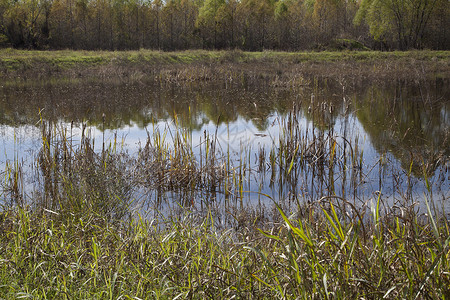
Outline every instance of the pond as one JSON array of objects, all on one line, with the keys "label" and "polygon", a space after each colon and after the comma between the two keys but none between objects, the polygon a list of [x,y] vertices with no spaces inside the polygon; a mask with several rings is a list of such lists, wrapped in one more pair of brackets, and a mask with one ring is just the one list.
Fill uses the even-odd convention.
[{"label": "pond", "polygon": [[83,140],[88,138],[88,144],[97,155],[106,151],[122,155],[127,181],[126,192],[119,195],[140,204],[141,209],[152,210],[162,205],[203,206],[213,203],[219,207],[232,202],[237,207],[268,207],[275,201],[289,207],[300,202],[313,202],[325,197],[334,197],[361,205],[379,197],[390,205],[409,203],[423,207],[424,198],[432,199],[439,209],[450,210],[449,160],[450,152],[450,100],[448,80],[371,82],[352,86],[341,82],[312,78],[300,86],[293,88],[258,82],[232,85],[212,82],[184,84],[126,83],[106,81],[51,83],[35,83],[1,86],[0,94],[0,169],[3,174],[1,200],[6,203],[12,200],[10,175],[20,169],[21,200],[28,202],[48,194],[42,160],[45,137],[52,135],[53,153],[58,151],[57,143],[68,143],[70,151],[83,146]]}]

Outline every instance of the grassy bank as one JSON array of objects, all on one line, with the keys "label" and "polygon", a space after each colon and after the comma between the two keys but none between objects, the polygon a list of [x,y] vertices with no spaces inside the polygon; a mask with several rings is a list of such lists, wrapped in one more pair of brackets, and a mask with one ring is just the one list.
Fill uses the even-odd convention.
[{"label": "grassy bank", "polygon": [[16,80],[39,79],[46,80],[56,78],[81,79],[94,78],[113,78],[125,80],[191,81],[230,80],[238,80],[245,76],[250,77],[275,77],[279,80],[288,80],[300,75],[310,76],[363,78],[364,79],[387,78],[392,77],[413,79],[420,75],[449,77],[450,51],[442,51],[378,52],[374,51],[336,52],[299,52],[293,53],[281,52],[204,51],[164,52],[147,50],[116,52],[92,51],[30,51],[7,49],[1,49],[0,54],[0,79],[18,81]]},{"label": "grassy bank", "polygon": [[[358,210],[346,215],[334,205],[332,199],[324,199],[307,207],[298,214],[289,218],[279,210],[284,222],[267,226],[265,231],[252,227],[224,229],[217,225],[210,213],[187,212],[184,217],[156,221],[139,219],[112,222],[103,216],[87,211],[82,215],[65,215],[60,212],[47,210],[39,213],[23,209],[3,211],[0,220],[0,297],[7,299],[20,298],[55,299],[173,299],[177,297],[193,299],[217,298],[294,299],[446,299],[450,297],[449,233],[448,220],[416,214],[413,208],[397,211],[393,209],[384,214],[376,202],[372,210]],[[369,218],[363,224],[360,218],[365,216]]]}]

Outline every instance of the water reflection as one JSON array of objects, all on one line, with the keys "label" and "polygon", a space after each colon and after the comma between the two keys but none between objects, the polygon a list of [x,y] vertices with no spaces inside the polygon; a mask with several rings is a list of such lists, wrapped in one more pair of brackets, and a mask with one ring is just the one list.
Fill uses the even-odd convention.
[{"label": "water reflection", "polygon": [[249,90],[233,89],[223,89],[219,86],[201,86],[180,88],[175,86],[165,87],[138,84],[134,85],[120,85],[104,83],[102,84],[58,86],[49,85],[38,87],[25,87],[21,88],[5,87],[0,90],[0,123],[5,125],[14,126],[36,123],[39,119],[39,110],[45,119],[54,121],[77,122],[87,121],[100,129],[118,129],[135,124],[142,128],[159,121],[173,118],[176,113],[181,126],[200,131],[203,125],[211,121],[217,124],[234,122],[240,117],[251,121],[261,130],[267,128],[267,117],[275,112],[284,113],[291,107],[292,95],[286,92],[270,91],[258,89]]},{"label": "water reflection", "polygon": [[[194,142],[204,139],[205,132],[217,133],[223,148],[231,148],[238,156],[244,146],[251,153],[264,148],[268,157],[273,142],[280,134],[280,126],[294,110],[301,136],[307,138],[312,136],[331,145],[332,141],[339,140],[342,155],[346,156],[347,147],[352,147],[351,152],[360,155],[361,162],[355,161],[354,166],[361,168],[360,178],[349,180],[355,173],[342,167],[340,173],[335,173],[334,168],[308,170],[295,176],[296,181],[273,174],[268,185],[266,176],[247,184],[246,189],[256,191],[272,192],[273,197],[299,194],[311,198],[324,193],[346,195],[360,187],[363,182],[372,185],[368,193],[386,188],[386,181],[410,181],[410,171],[417,179],[426,175],[432,179],[440,168],[448,168],[450,128],[449,111],[450,111],[448,81],[408,83],[395,81],[388,83],[354,87],[347,87],[336,82],[315,82],[312,86],[294,90],[280,89],[257,85],[241,88],[227,88],[219,84],[188,85],[183,87],[141,84],[121,84],[104,82],[87,84],[47,85],[23,87],[4,87],[0,89],[0,118],[4,147],[4,157],[0,157],[0,163],[12,157],[17,148],[16,134],[13,138],[10,130],[33,127],[37,128],[41,120],[64,124],[68,127],[79,128],[82,122],[94,129],[93,135],[107,140],[114,139],[115,132],[127,136],[127,143],[136,145],[164,124],[188,129]],[[445,198],[449,193],[448,170],[439,172],[440,187]],[[35,140],[29,147],[38,147],[39,133],[27,130],[24,139]],[[248,164],[256,169],[261,169],[260,162],[250,156]],[[390,177],[384,176],[386,167],[391,169]],[[273,176],[279,176],[280,180],[274,181]],[[394,186],[389,192],[395,195]],[[339,139],[329,139],[334,136]]]},{"label": "water reflection", "polygon": [[373,86],[367,89],[356,102],[355,112],[357,116],[378,152],[391,152],[398,159],[405,170],[411,168],[415,176],[423,176],[423,164],[426,168],[426,174],[430,177],[438,166],[447,160],[450,154],[450,120],[449,116],[450,108],[448,89],[445,82],[435,82],[435,84],[428,84],[408,85],[398,81],[395,85],[387,86]]}]

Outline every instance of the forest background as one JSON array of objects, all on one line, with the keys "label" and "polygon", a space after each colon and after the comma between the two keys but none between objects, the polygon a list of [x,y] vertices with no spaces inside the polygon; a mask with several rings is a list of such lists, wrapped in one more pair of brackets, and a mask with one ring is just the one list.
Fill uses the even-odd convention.
[{"label": "forest background", "polygon": [[0,0],[0,47],[11,47],[27,49],[63,49],[108,50],[156,49],[163,50],[210,49],[237,49],[253,51],[270,50],[294,51],[298,50],[363,49],[387,50],[430,49],[450,49],[450,5],[448,0],[165,0]]}]

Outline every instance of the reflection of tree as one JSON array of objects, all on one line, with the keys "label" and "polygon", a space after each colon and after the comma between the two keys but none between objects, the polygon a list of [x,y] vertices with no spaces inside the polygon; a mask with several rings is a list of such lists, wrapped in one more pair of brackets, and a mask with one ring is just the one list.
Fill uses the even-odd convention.
[{"label": "reflection of tree", "polygon": [[[364,129],[370,136],[374,147],[381,152],[389,150],[401,163],[403,168],[407,170],[413,162],[413,174],[420,177],[423,173],[423,163],[425,163],[428,175],[434,172],[440,159],[448,159],[450,152],[448,145],[450,122],[449,116],[450,106],[448,102],[442,99],[448,99],[448,88],[444,81],[433,86],[421,84],[419,88],[414,88],[398,81],[394,86],[373,87],[367,90],[365,94],[356,101],[356,114]],[[442,98],[435,96],[438,92]]]},{"label": "reflection of tree", "polygon": [[338,109],[340,106],[340,102],[333,101],[332,97],[326,99],[316,99],[304,102],[301,107],[304,112],[304,117],[309,121],[311,121],[316,128],[322,131],[325,131],[335,126],[336,119],[339,115],[340,109]]},{"label": "reflection of tree", "polygon": [[41,110],[43,118],[54,121],[78,122],[87,121],[101,130],[108,129],[117,129],[134,124],[141,128],[162,120],[174,120],[175,115],[179,125],[190,130],[200,130],[204,124],[211,122],[215,124],[234,122],[240,117],[252,122],[260,131],[267,128],[267,118],[276,111],[285,112],[290,109],[291,96],[281,93],[268,93],[264,88],[260,91],[256,88],[252,90],[218,88],[214,86],[191,88],[149,86],[141,84],[129,85],[120,85],[100,83],[88,85],[49,86],[13,88],[5,88],[1,90],[0,99],[0,122],[7,125],[34,124],[38,123]]},{"label": "reflection of tree", "polygon": [[312,92],[310,94],[308,99],[301,102],[301,109],[304,113],[304,118],[313,123],[314,127],[322,131],[326,131],[334,127],[337,118],[343,113],[343,108],[347,104],[343,102],[342,85],[334,85],[329,82],[325,83],[323,82],[318,84],[323,88],[317,88]]},{"label": "reflection of tree", "polygon": [[[185,100],[190,98],[183,95],[183,91],[177,92],[170,89],[164,89],[138,85],[95,84],[88,86],[84,85],[31,87],[15,90],[11,88],[2,90],[0,106],[1,106],[0,123],[9,125],[34,124],[39,120],[39,111],[42,110],[42,117],[54,121],[63,120],[67,122],[77,122],[88,121],[90,125],[96,126],[100,129],[117,129],[134,124],[142,128],[158,121],[172,119],[175,113],[189,111],[189,104]],[[200,128],[205,121],[198,118],[199,124],[192,124],[192,128]],[[177,117],[184,117],[183,113]]]},{"label": "reflection of tree", "polygon": [[[96,83],[89,85],[82,85],[27,87],[17,88],[5,87],[0,90],[0,123],[14,126],[22,124],[39,124],[39,110],[42,110],[42,117],[55,122],[59,120],[79,122],[86,121],[100,129],[116,129],[133,124],[142,128],[163,120],[176,121],[180,127],[195,131],[200,130],[205,124],[212,123],[217,125],[235,122],[239,117],[252,123],[257,129],[262,131],[268,128],[269,117],[275,113],[282,115],[289,113],[295,105],[317,129],[325,131],[334,126],[337,120],[348,104],[342,102],[343,86],[319,83],[314,91],[306,90],[301,94],[292,91],[258,86],[246,88],[228,88],[212,85],[188,86],[182,87],[115,84]],[[450,104],[444,100],[449,98],[448,82],[436,82],[432,84],[407,85],[397,81],[397,83],[380,87],[361,88],[353,97],[357,118],[370,136],[374,146],[379,152],[390,151],[401,161],[402,167],[408,170],[413,157],[413,172],[417,175],[422,174],[422,161],[428,165],[430,171],[435,170],[439,158],[448,159],[450,149],[445,145],[448,143],[450,122],[449,118]],[[313,101],[310,94],[314,94]]]},{"label": "reflection of tree", "polygon": [[290,97],[280,99],[275,95],[267,94],[267,91],[253,91],[237,89],[238,90],[224,90],[218,93],[210,94],[205,94],[198,98],[203,112],[214,124],[219,125],[223,123],[228,123],[236,121],[238,117],[242,117],[247,121],[251,121],[256,128],[262,131],[266,129],[268,125],[268,117],[278,110],[279,103],[284,102],[286,103],[291,101]]}]

